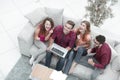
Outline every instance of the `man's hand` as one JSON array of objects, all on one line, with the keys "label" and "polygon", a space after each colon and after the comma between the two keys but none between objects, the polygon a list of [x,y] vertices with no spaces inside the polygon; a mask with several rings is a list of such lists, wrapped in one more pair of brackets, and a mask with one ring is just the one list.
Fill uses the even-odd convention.
[{"label": "man's hand", "polygon": [[88,58],[88,63],[93,66],[94,66],[95,63],[94,63],[92,58],[90,58],[89,60]]},{"label": "man's hand", "polygon": [[80,35],[77,35],[77,39],[80,39]]},{"label": "man's hand", "polygon": [[50,45],[47,49],[47,51],[50,51]]},{"label": "man's hand", "polygon": [[88,49],[87,52],[88,54],[91,53],[91,49]]},{"label": "man's hand", "polygon": [[76,51],[77,51],[79,47],[80,46],[78,46],[73,49]]},{"label": "man's hand", "polygon": [[53,33],[53,29],[52,28],[49,32],[51,35]]}]

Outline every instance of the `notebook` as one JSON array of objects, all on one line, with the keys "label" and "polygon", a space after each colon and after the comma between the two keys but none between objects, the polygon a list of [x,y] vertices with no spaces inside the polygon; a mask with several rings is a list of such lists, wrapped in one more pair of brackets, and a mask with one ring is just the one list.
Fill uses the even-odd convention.
[{"label": "notebook", "polygon": [[59,56],[64,58],[67,54],[68,52],[68,50],[63,47],[62,47],[55,43],[53,43],[50,49],[50,51]]},{"label": "notebook", "polygon": [[[66,80],[67,76],[67,75],[62,73],[62,71],[58,71],[54,70],[53,71],[50,76],[50,79],[55,80]],[[60,78],[59,79],[59,77],[60,77]]]}]

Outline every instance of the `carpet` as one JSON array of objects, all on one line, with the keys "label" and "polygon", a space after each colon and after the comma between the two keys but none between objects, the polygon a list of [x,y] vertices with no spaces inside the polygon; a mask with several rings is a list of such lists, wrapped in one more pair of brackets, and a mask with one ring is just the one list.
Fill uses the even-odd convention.
[{"label": "carpet", "polygon": [[[24,56],[22,55],[20,59],[18,61],[10,72],[7,76],[5,80],[32,80],[28,78],[30,77],[29,76],[31,72],[31,67],[29,63],[29,57]],[[66,80],[80,80],[80,79],[72,75],[69,75]]]},{"label": "carpet", "polygon": [[22,55],[20,59],[18,61],[10,72],[7,76],[5,80],[29,80],[29,78],[28,78],[31,72],[31,67],[29,63],[29,57],[24,56]]}]

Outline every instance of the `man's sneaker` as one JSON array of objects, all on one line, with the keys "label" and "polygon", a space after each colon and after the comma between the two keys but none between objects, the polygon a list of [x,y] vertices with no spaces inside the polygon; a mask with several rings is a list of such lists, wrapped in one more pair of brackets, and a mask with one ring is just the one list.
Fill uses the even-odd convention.
[{"label": "man's sneaker", "polygon": [[34,61],[32,66],[32,70],[37,63],[38,65],[38,62],[36,61]]},{"label": "man's sneaker", "polygon": [[34,60],[33,55],[30,59],[29,63],[31,64],[29,65],[32,65]]}]

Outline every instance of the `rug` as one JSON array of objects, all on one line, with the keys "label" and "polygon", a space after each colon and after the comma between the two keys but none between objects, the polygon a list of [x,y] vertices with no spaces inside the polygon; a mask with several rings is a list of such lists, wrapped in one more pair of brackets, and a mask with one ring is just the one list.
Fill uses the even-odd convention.
[{"label": "rug", "polygon": [[29,63],[29,57],[24,56],[22,55],[20,59],[18,61],[10,72],[7,76],[5,80],[29,80],[29,76],[31,72],[31,67]]},{"label": "rug", "polygon": [[[30,77],[29,76],[32,70],[31,71],[31,67],[29,63],[29,57],[27,57],[23,55],[22,55],[20,59],[18,61],[10,72],[7,76],[5,80],[32,80],[28,78]],[[66,80],[80,80],[80,79],[72,75],[69,75]]]}]

